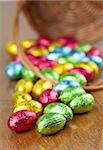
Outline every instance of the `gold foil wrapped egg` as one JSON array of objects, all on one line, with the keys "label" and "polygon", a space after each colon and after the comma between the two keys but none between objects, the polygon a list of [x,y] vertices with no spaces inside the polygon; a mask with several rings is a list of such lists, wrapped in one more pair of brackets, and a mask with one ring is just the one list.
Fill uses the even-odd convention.
[{"label": "gold foil wrapped egg", "polygon": [[39,97],[44,90],[52,88],[52,83],[48,80],[39,80],[39,82],[38,80],[34,86],[33,85],[32,91],[33,97]]},{"label": "gold foil wrapped egg", "polygon": [[47,52],[48,54],[48,50],[45,48],[38,48],[36,49],[32,49],[28,52],[31,54],[35,56],[42,56],[46,54]]},{"label": "gold foil wrapped egg", "polygon": [[31,110],[31,107],[29,103],[27,102],[21,102],[21,103],[14,105],[13,109],[13,113],[14,113],[21,110]]},{"label": "gold foil wrapped egg", "polygon": [[91,62],[83,62],[85,63],[81,63],[76,66],[78,66],[83,68],[89,71],[94,73],[95,76],[97,76],[99,72],[99,68],[98,67],[95,63]]},{"label": "gold foil wrapped egg", "polygon": [[51,52],[56,48],[62,46],[62,43],[56,42],[54,42],[50,44],[48,48],[49,52]]},{"label": "gold foil wrapped egg", "polygon": [[81,67],[89,71],[89,72],[93,72],[93,69],[85,63],[79,63],[81,64],[77,64],[76,66]]},{"label": "gold foil wrapped egg", "polygon": [[35,44],[35,40],[33,39],[24,39],[26,40],[22,40],[20,43],[20,46],[24,49],[28,48],[34,44]]},{"label": "gold foil wrapped egg", "polygon": [[73,64],[69,63],[65,63],[63,66],[63,73],[66,73],[68,70],[73,68]]},{"label": "gold foil wrapped egg", "polygon": [[55,68],[53,68],[57,73],[62,74],[66,73],[68,70],[73,68],[73,64],[69,63],[64,63],[66,64],[59,64],[53,67]]},{"label": "gold foil wrapped egg", "polygon": [[12,100],[14,105],[16,104],[20,104],[19,103],[28,101],[32,100],[32,96],[30,94],[23,92],[17,92],[19,91],[15,92],[12,96]]},{"label": "gold foil wrapped egg", "polygon": [[15,91],[23,92],[30,93],[32,91],[33,83],[31,80],[22,79],[18,81],[15,87]]},{"label": "gold foil wrapped egg", "polygon": [[59,74],[63,74],[64,70],[63,68],[63,64],[56,64],[58,65],[54,66],[53,70],[57,72]]},{"label": "gold foil wrapped egg", "polygon": [[15,43],[11,41],[12,42],[8,42],[5,48],[7,52],[11,55],[17,55],[17,47]]},{"label": "gold foil wrapped egg", "polygon": [[87,62],[87,65],[91,67],[93,70],[96,76],[98,76],[99,72],[99,68],[96,63],[92,62]]},{"label": "gold foil wrapped egg", "polygon": [[40,102],[34,100],[30,100],[29,103],[31,106],[31,110],[37,113],[43,112],[42,111],[43,108],[42,105]]}]

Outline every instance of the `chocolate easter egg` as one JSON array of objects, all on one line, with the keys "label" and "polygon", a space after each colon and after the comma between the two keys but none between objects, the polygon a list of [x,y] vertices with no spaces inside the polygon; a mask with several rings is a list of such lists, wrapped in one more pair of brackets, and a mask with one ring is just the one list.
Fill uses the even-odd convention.
[{"label": "chocolate easter egg", "polygon": [[19,112],[14,113],[9,117],[8,122],[8,127],[12,130],[18,132],[27,131],[25,130],[30,130],[35,124],[37,117],[35,113],[35,112],[28,110],[20,110],[22,111],[17,111]]}]

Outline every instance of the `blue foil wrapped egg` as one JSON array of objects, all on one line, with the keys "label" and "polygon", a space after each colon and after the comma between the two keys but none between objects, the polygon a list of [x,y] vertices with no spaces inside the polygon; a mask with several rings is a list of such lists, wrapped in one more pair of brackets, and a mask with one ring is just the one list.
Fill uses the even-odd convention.
[{"label": "blue foil wrapped egg", "polygon": [[86,56],[84,52],[80,51],[72,51],[71,56],[75,59],[81,60],[82,59]]},{"label": "blue foil wrapped egg", "polygon": [[86,56],[82,58],[81,61],[82,62],[90,62],[90,58],[87,56]]},{"label": "blue foil wrapped egg", "polygon": [[64,81],[58,82],[58,83],[54,85],[53,89],[58,93],[59,93],[67,88],[72,87],[76,87],[81,86],[80,83],[79,83],[75,81],[67,80],[69,81]]},{"label": "blue foil wrapped egg", "polygon": [[90,56],[90,58],[89,56],[90,60],[97,64],[101,69],[103,66],[103,58],[98,56]]},{"label": "blue foil wrapped egg", "polygon": [[81,62],[82,59],[86,56],[84,52],[80,51],[72,51],[69,56],[66,56],[67,60],[67,62],[74,63],[72,64],[76,64],[80,62]]},{"label": "blue foil wrapped egg", "polygon": [[6,66],[5,71],[7,77],[12,80],[17,79],[21,77],[21,73],[23,68],[23,65],[20,63],[16,61],[14,61],[10,63]]},{"label": "blue foil wrapped egg", "polygon": [[53,52],[57,53],[61,53],[61,56],[70,56],[71,55],[71,51],[72,49],[70,47],[66,46],[61,46],[63,47],[56,48]]},{"label": "blue foil wrapped egg", "polygon": [[50,60],[55,60],[62,56],[62,54],[60,53],[51,52],[49,53],[45,56],[45,57],[49,59]]}]

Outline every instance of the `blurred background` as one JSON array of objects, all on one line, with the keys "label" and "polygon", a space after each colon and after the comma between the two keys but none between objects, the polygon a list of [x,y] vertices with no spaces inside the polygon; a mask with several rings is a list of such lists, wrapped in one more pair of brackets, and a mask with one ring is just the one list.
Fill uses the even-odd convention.
[{"label": "blurred background", "polygon": [[[12,40],[12,33],[13,23],[15,15],[16,9],[16,1],[7,1],[3,0],[5,1],[0,1],[0,47],[4,46],[6,42]],[[31,38],[33,38],[37,36],[37,34],[33,32],[25,19],[22,13],[21,12],[20,21],[20,39]]]}]

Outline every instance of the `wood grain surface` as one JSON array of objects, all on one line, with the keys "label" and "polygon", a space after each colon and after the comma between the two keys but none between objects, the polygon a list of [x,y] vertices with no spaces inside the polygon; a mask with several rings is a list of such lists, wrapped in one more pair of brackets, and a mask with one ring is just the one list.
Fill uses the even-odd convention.
[{"label": "wood grain surface", "polygon": [[[102,150],[103,148],[103,91],[93,92],[96,102],[94,109],[90,112],[83,115],[75,115],[73,120],[72,121],[67,123],[64,129],[60,132],[54,135],[50,136],[43,136],[41,135],[34,129],[30,131],[23,133],[16,133],[11,131],[7,126],[7,120],[9,116],[11,113],[11,97],[15,83],[16,82],[10,81],[8,80],[4,73],[4,68],[8,61],[8,57],[6,53],[2,50],[1,54],[0,63],[0,114],[0,150]],[[102,42],[101,42],[97,44],[99,47],[103,48],[103,46]]]},{"label": "wood grain surface", "polygon": [[[9,116],[11,113],[11,97],[16,82],[11,81],[5,76],[4,69],[9,59],[9,57],[4,50],[4,46],[6,41],[10,40],[10,36],[12,20],[14,13],[14,4],[10,3],[2,4],[3,7],[0,7],[0,13],[2,9],[2,20],[3,22],[2,27],[2,31],[0,35],[0,150],[103,150],[103,90],[95,92],[93,92],[96,102],[94,109],[90,112],[83,115],[75,115],[72,121],[67,123],[64,129],[58,133],[54,135],[50,136],[43,136],[37,133],[38,132],[34,129],[30,131],[24,133],[20,133],[18,134],[10,130],[7,125],[7,120]],[[22,31],[23,35],[27,35],[22,37],[28,37],[28,36],[30,32],[26,28],[22,26]],[[103,41],[101,41],[94,44],[97,46],[102,50],[103,48]],[[103,74],[102,72],[101,76],[101,78]]]}]

